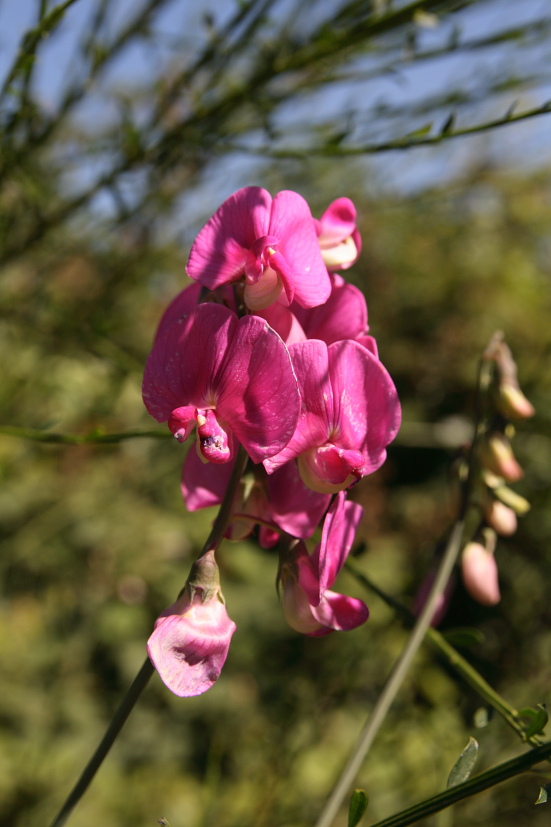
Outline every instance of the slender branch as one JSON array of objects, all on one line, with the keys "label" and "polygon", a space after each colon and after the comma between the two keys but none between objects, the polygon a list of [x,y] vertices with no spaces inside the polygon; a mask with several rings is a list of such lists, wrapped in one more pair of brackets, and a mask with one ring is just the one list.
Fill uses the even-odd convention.
[{"label": "slender branch", "polygon": [[532,768],[536,764],[551,757],[551,743],[548,742],[524,754],[516,757],[476,776],[408,809],[376,823],[371,827],[408,827],[418,821],[440,811],[465,798],[483,791]]},{"label": "slender branch", "polygon": [[[136,703],[140,697],[154,671],[151,661],[147,658],[115,714],[103,738],[59,812],[49,827],[62,827],[90,785]],[[244,448],[240,446],[234,468],[222,503],[209,535],[199,555],[200,558],[209,551],[217,548],[223,540],[226,528],[230,518],[237,489],[248,458]]]},{"label": "slender branch", "polygon": [[482,133],[503,126],[551,113],[551,101],[547,101],[542,105],[517,114],[507,111],[502,117],[476,125],[455,130],[444,130],[434,135],[406,135],[390,141],[367,144],[360,146],[349,146],[333,143],[328,143],[303,149],[284,148],[280,149],[271,149],[267,146],[248,146],[227,142],[222,148],[224,152],[240,152],[273,158],[284,159],[304,159],[314,156],[349,157],[393,151],[401,151],[423,146],[430,146],[445,142],[450,139]]}]

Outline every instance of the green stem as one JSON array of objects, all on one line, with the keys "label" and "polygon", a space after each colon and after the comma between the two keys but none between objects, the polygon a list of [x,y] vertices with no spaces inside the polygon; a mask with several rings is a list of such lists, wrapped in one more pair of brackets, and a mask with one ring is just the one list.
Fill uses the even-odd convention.
[{"label": "green stem", "polygon": [[[91,783],[148,682],[155,670],[148,657],[147,658],[116,712],[102,740],[66,800],[50,827],[62,827],[66,822]],[[240,446],[234,468],[222,503],[209,535],[199,556],[201,557],[211,550],[215,550],[222,541],[231,515],[237,489],[247,461],[247,455],[244,448]]]},{"label": "green stem", "polygon": [[[524,725],[517,710],[508,703],[458,651],[452,646],[438,630],[429,627],[426,632],[426,639],[439,654],[444,657],[451,668],[458,674],[490,705],[498,712],[523,741],[535,746],[541,744],[541,740],[536,736],[526,737]],[[395,610],[407,624],[411,625],[414,621],[414,615],[402,604],[394,598],[388,595],[361,572],[349,560],[346,567],[362,585],[376,593],[384,602]]]},{"label": "green stem", "polygon": [[526,753],[501,764],[437,795],[388,818],[373,824],[372,827],[406,827],[420,820],[440,811],[465,798],[490,788],[531,768],[536,764],[551,757],[551,743],[548,742]]}]

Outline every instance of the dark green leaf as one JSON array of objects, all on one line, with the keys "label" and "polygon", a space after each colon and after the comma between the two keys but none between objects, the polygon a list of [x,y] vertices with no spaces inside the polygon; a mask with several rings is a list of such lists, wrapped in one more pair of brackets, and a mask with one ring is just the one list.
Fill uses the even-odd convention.
[{"label": "dark green leaf", "polygon": [[544,704],[538,704],[536,708],[525,708],[519,711],[519,715],[523,718],[527,718],[529,722],[524,733],[528,738],[541,733],[544,729],[548,721],[548,714]]},{"label": "dark green leaf", "polygon": [[472,772],[478,756],[479,747],[478,743],[474,738],[470,737],[469,741],[451,770],[448,780],[447,787],[451,788],[466,781],[470,776]]},{"label": "dark green leaf", "polygon": [[368,797],[364,790],[356,789],[353,793],[350,802],[348,822],[348,827],[356,827],[362,818],[368,806]]}]

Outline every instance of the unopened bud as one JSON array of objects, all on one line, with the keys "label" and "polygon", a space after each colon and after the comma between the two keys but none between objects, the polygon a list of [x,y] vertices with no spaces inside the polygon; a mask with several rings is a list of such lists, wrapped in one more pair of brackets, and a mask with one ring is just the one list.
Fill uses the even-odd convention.
[{"label": "unopened bud", "polygon": [[510,443],[506,436],[499,431],[490,435],[483,445],[481,451],[481,460],[483,465],[491,471],[505,480],[509,482],[515,482],[519,480],[525,475],[513,452]]},{"label": "unopened bud", "polygon": [[488,492],[484,506],[484,514],[487,522],[500,536],[511,536],[516,532],[518,523],[515,511]]},{"label": "unopened bud", "polygon": [[492,530],[487,528],[481,534],[479,539],[469,542],[463,550],[461,563],[462,569],[462,578],[466,589],[473,598],[483,605],[490,606],[496,605],[500,600],[500,595],[497,566],[494,555],[496,536]]}]

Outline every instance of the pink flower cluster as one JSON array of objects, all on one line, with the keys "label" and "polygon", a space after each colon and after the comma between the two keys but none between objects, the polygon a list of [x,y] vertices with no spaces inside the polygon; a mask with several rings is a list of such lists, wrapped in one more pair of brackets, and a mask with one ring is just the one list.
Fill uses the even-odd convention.
[{"label": "pink flower cluster", "polygon": [[[368,612],[363,602],[329,591],[349,553],[363,509],[346,500],[346,489],[381,466],[400,424],[401,412],[394,384],[378,357],[375,341],[369,333],[366,302],[361,292],[333,271],[352,267],[362,250],[354,205],[347,197],[334,201],[319,221],[312,217],[308,203],[296,192],[282,191],[273,198],[261,187],[247,187],[230,196],[201,230],[192,247],[186,272],[195,282],[176,297],[163,316],[144,374],[143,395],[147,410],[160,422],[166,422],[179,442],[187,441],[195,430],[196,450],[189,450],[183,469],[182,492],[190,511],[222,503],[241,444],[250,459],[239,490],[227,536],[241,539],[259,526],[259,538],[264,547],[280,546],[284,612],[292,628],[313,636],[355,627],[367,620]],[[210,686],[221,670],[235,626],[227,615],[220,590],[194,582],[193,590],[160,618],[149,646],[150,656],[168,686],[179,695],[198,694]],[[199,616],[217,640],[224,642],[223,657],[207,646],[198,662],[198,633],[190,631]],[[321,544],[310,556],[305,544],[326,514]]]}]

